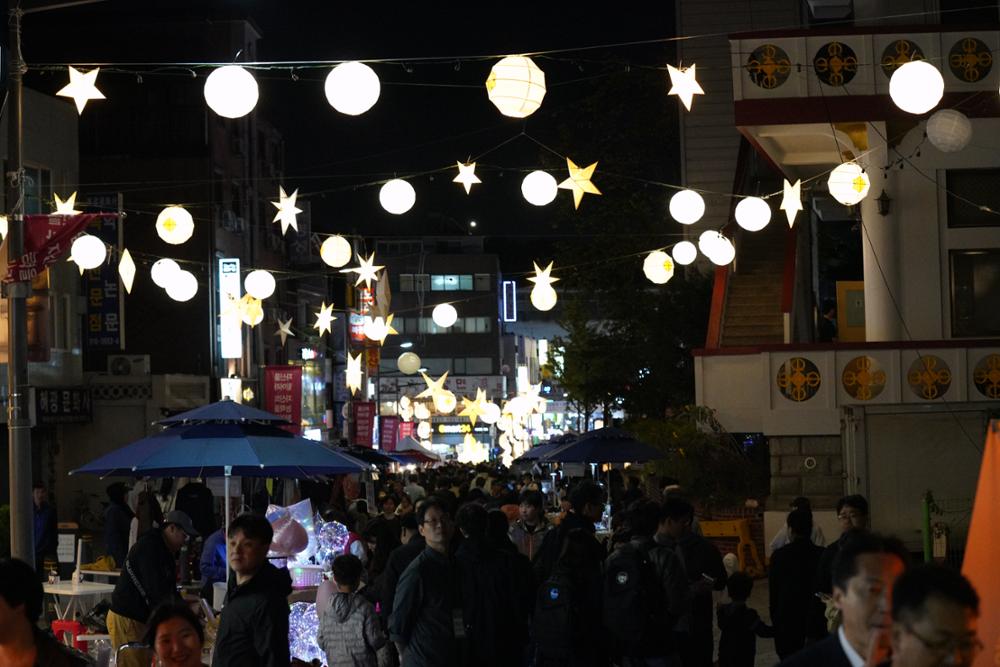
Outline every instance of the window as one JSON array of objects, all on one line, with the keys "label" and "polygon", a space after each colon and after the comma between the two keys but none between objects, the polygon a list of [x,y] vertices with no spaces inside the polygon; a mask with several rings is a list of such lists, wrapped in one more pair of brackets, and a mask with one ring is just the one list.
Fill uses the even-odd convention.
[{"label": "window", "polygon": [[438,376],[446,372],[452,372],[452,358],[423,358],[422,361],[424,367],[426,368],[429,375]]},{"label": "window", "polygon": [[430,280],[429,274],[414,274],[414,291],[419,292],[426,292],[429,290]]},{"label": "window", "polygon": [[487,375],[493,373],[493,363],[491,358],[487,357],[482,357],[478,358],[466,358],[465,361],[466,373],[470,375]]},{"label": "window", "polygon": [[414,291],[414,279],[413,274],[399,274],[399,292],[410,292]]},{"label": "window", "polygon": [[27,167],[23,168],[25,173],[24,182],[24,214],[38,214],[49,211],[49,205],[53,200],[51,182],[51,173],[48,169]]},{"label": "window", "polygon": [[431,291],[473,291],[473,276],[470,274],[459,275],[453,274],[436,274],[430,276]]},{"label": "window", "polygon": [[952,326],[952,337],[1000,336],[1000,310],[995,306],[1000,300],[1000,250],[974,250],[952,251],[951,256]]},{"label": "window", "polygon": [[486,274],[477,273],[474,277],[474,287],[475,291],[490,291],[492,288],[491,274],[486,273]]},{"label": "window", "polygon": [[466,374],[466,359],[462,358],[454,358],[453,361],[453,365],[454,373],[459,374]]},{"label": "window", "polygon": [[947,197],[947,216],[948,226],[954,228],[1000,226],[1000,218],[995,214],[981,210],[978,206],[983,205],[994,211],[1000,211],[1000,190],[995,186],[1000,178],[1000,169],[970,169],[966,170],[946,170],[946,187],[954,196]]},{"label": "window", "polygon": [[465,320],[465,333],[490,333],[490,321],[488,317],[466,317]]}]

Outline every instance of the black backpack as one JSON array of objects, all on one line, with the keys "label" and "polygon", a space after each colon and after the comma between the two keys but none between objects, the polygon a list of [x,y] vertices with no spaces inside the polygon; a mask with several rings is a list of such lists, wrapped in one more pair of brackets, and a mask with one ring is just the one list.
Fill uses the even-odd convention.
[{"label": "black backpack", "polygon": [[666,614],[666,593],[655,565],[650,556],[651,546],[637,546],[631,542],[622,545],[609,555],[606,561],[603,591],[604,595],[604,626],[620,646],[626,649],[638,645],[655,633],[662,633],[665,628],[657,627]]},{"label": "black backpack", "polygon": [[574,586],[568,574],[557,569],[543,583],[538,589],[532,626],[532,636],[535,646],[537,660],[542,661],[567,661],[571,658],[574,646],[574,631],[578,623],[578,612],[576,606]]}]

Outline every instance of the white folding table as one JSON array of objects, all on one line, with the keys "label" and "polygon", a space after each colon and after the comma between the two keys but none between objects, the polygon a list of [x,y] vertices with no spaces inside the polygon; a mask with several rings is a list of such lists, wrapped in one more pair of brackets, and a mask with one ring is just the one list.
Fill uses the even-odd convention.
[{"label": "white folding table", "polygon": [[[43,591],[54,597],[56,614],[60,620],[73,620],[77,611],[77,605],[83,602],[78,602],[80,598],[91,597],[100,597],[110,595],[116,587],[111,584],[83,581],[76,584],[72,582],[62,582],[53,584],[47,583],[43,584]],[[65,598],[61,604],[60,598]]]}]

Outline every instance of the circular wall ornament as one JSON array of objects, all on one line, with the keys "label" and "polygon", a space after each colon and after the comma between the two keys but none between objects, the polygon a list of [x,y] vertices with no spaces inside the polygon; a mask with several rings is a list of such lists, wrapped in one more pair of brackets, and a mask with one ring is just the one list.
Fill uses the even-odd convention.
[{"label": "circular wall ornament", "polygon": [[788,54],[779,46],[772,44],[765,44],[756,48],[749,56],[746,66],[750,80],[760,88],[769,90],[779,87],[787,81],[791,71],[791,64]]},{"label": "circular wall ornament", "polygon": [[858,72],[858,59],[852,48],[846,44],[834,41],[826,44],[818,50],[813,60],[814,70],[818,78],[822,83],[834,87],[842,86],[850,82]]},{"label": "circular wall ornament", "polygon": [[791,357],[779,369],[776,379],[777,385],[781,394],[791,401],[798,402],[806,401],[815,396],[821,385],[821,375],[816,365],[810,360],[800,357]]},{"label": "circular wall ornament", "polygon": [[973,381],[978,391],[985,397],[992,399],[1000,399],[1000,354],[990,354],[980,360],[977,364],[973,372]]},{"label": "circular wall ornament", "polygon": [[950,387],[952,379],[952,375],[948,365],[942,358],[932,355],[922,355],[913,361],[906,377],[911,390],[918,397],[927,400],[934,400],[944,395]]},{"label": "circular wall ornament", "polygon": [[924,55],[919,45],[907,39],[898,39],[888,44],[883,51],[881,61],[881,70],[888,79],[898,67],[910,61],[924,59]]},{"label": "circular wall ornament", "polygon": [[986,44],[977,38],[967,37],[956,42],[950,50],[948,60],[949,67],[953,75],[960,80],[969,83],[978,81],[987,75],[992,70],[993,58],[991,50]]},{"label": "circular wall ornament", "polygon": [[843,388],[854,400],[867,401],[872,400],[881,394],[886,384],[886,374],[876,359],[869,356],[860,356],[852,359],[845,365],[841,378]]}]

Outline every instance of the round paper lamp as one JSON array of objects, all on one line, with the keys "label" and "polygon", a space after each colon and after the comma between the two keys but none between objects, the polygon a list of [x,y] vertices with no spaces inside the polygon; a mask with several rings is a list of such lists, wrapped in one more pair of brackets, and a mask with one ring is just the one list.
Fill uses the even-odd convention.
[{"label": "round paper lamp", "polygon": [[956,152],[962,150],[970,141],[972,134],[972,126],[970,120],[961,112],[951,109],[944,109],[936,112],[928,119],[926,126],[926,133],[929,141],[939,150],[943,152]]},{"label": "round paper lamp", "polygon": [[411,209],[415,202],[416,195],[414,189],[407,181],[400,179],[394,179],[384,184],[380,190],[379,195],[379,199],[383,208],[390,213],[396,215],[400,215],[405,213]]},{"label": "round paper lamp", "polygon": [[457,399],[454,393],[446,390],[436,393],[433,397],[433,402],[436,410],[442,414],[449,414],[454,411],[457,405]]},{"label": "round paper lamp", "polygon": [[151,268],[151,277],[153,281],[158,287],[165,288],[169,282],[172,274],[176,272],[180,271],[180,267],[174,260],[167,258],[163,258],[156,261]]},{"label": "round paper lamp", "polygon": [[338,235],[329,237],[323,242],[320,249],[320,253],[322,261],[333,268],[339,268],[346,265],[350,261],[352,254],[352,248],[350,244],[344,237]]},{"label": "round paper lamp", "polygon": [[418,423],[416,431],[419,438],[423,440],[429,439],[432,432],[430,423],[426,421],[422,421]]},{"label": "round paper lamp", "polygon": [[257,83],[252,74],[242,67],[233,65],[216,68],[207,78],[204,88],[204,97],[209,107],[219,115],[228,118],[239,118],[245,116],[253,110],[258,100],[259,92]]},{"label": "round paper lamp", "polygon": [[771,215],[771,211],[766,201],[757,197],[746,197],[737,204],[735,211],[735,217],[738,224],[744,229],[751,232],[755,232],[764,228],[769,222]]},{"label": "round paper lamp", "polygon": [[839,202],[848,206],[852,206],[860,202],[868,193],[870,186],[870,179],[861,166],[854,162],[847,162],[838,166],[833,170],[828,178],[828,186],[830,194]]},{"label": "round paper lamp", "polygon": [[265,270],[255,270],[246,275],[244,285],[246,292],[256,299],[263,300],[273,295],[276,287],[276,282],[272,274]]},{"label": "round paper lamp", "polygon": [[716,247],[720,239],[724,238],[719,232],[712,230],[708,230],[699,235],[698,248],[702,254],[708,257],[715,253]]},{"label": "round paper lamp", "polygon": [[693,224],[702,218],[705,211],[705,203],[701,195],[693,190],[686,189],[678,192],[671,197],[669,204],[669,211],[674,220],[682,224],[688,225]]},{"label": "round paper lamp", "polygon": [[197,280],[191,272],[179,269],[171,274],[165,288],[168,295],[171,299],[180,302],[184,302],[188,301],[196,295],[198,288]]},{"label": "round paper lamp", "polygon": [[107,253],[107,249],[103,241],[93,235],[83,234],[74,240],[71,247],[71,259],[83,269],[93,269],[100,266],[104,263]]},{"label": "round paper lamp", "polygon": [[182,244],[192,237],[194,229],[194,224],[191,214],[181,206],[170,206],[163,209],[159,214],[156,221],[156,230],[158,235],[164,242],[174,245]]},{"label": "round paper lamp", "polygon": [[522,194],[527,201],[533,205],[538,206],[544,206],[552,202],[556,197],[558,193],[558,185],[556,179],[549,173],[541,170],[537,170],[528,174],[523,180],[521,186]]},{"label": "round paper lamp", "polygon": [[687,240],[676,243],[672,250],[672,255],[675,262],[680,265],[689,265],[694,262],[697,256],[697,249],[695,245]]},{"label": "round paper lamp", "polygon": [[659,250],[648,253],[643,263],[643,270],[645,277],[655,284],[665,284],[671,279],[674,273],[674,264],[672,258],[665,252]]},{"label": "round paper lamp", "polygon": [[366,316],[364,320],[363,328],[363,332],[368,339],[378,342],[381,341],[386,337],[388,328],[383,318]]},{"label": "round paper lamp", "polygon": [[439,327],[444,328],[448,328],[455,324],[458,317],[457,310],[450,304],[445,303],[435,306],[432,312],[432,321]]},{"label": "round paper lamp", "polygon": [[530,301],[535,308],[540,311],[549,311],[554,307],[557,301],[557,292],[549,285],[537,285],[531,290],[530,297]]},{"label": "round paper lamp", "polygon": [[416,373],[419,369],[421,364],[421,360],[419,356],[412,352],[404,352],[397,358],[397,366],[401,372],[408,375]]},{"label": "round paper lamp", "polygon": [[414,406],[414,417],[419,420],[426,420],[430,418],[430,411],[426,403],[415,403]]},{"label": "round paper lamp", "polygon": [[931,64],[922,60],[918,60],[905,63],[897,68],[891,77],[889,91],[891,99],[901,109],[912,114],[922,114],[934,108],[942,98],[944,90],[944,80],[939,70]]},{"label": "round paper lamp", "polygon": [[367,65],[359,62],[346,62],[338,65],[331,70],[326,79],[324,88],[327,100],[333,108],[344,114],[354,116],[359,115],[369,110],[378,100],[380,93],[380,81],[373,69]]},{"label": "round paper lamp", "polygon": [[487,96],[503,115],[516,118],[524,118],[535,112],[540,106],[546,92],[544,72],[528,57],[520,56],[510,56],[502,59],[493,66],[486,82]]},{"label": "round paper lamp", "polygon": [[735,258],[735,247],[729,239],[720,234],[718,238],[713,244],[713,251],[709,258],[715,265],[724,266],[730,264]]},{"label": "round paper lamp", "polygon": [[483,406],[483,411],[479,418],[485,423],[491,425],[497,422],[501,416],[501,409],[496,403],[490,402],[486,402]]}]

